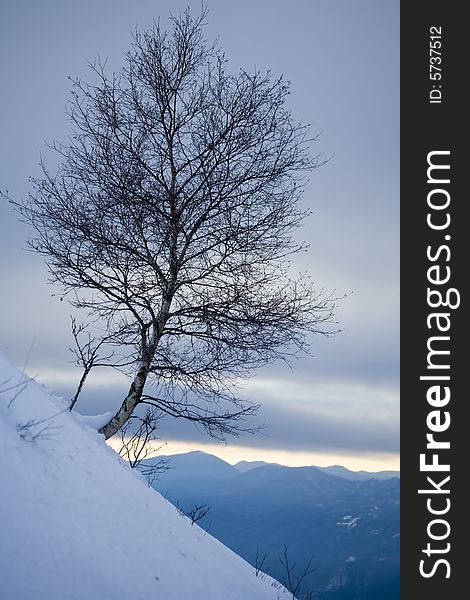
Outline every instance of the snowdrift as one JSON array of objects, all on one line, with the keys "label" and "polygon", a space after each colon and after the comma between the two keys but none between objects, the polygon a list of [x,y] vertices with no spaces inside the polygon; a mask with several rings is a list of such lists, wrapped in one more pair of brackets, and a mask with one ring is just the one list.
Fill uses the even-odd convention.
[{"label": "snowdrift", "polygon": [[69,413],[64,403],[34,381],[29,379],[0,356],[0,599],[5,600],[181,600],[286,600],[291,596],[270,577],[256,577],[253,567],[180,514],[174,508],[121,461],[118,455],[105,444],[102,436]]}]

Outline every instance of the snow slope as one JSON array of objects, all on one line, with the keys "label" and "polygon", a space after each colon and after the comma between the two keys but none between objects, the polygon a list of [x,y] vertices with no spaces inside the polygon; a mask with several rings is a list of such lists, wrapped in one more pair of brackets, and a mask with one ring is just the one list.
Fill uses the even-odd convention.
[{"label": "snow slope", "polygon": [[269,577],[256,577],[251,566],[219,542],[177,513],[174,507],[125,465],[97,432],[69,413],[62,401],[35,382],[28,379],[0,356],[0,599],[5,600],[245,600],[286,600],[291,596]]}]

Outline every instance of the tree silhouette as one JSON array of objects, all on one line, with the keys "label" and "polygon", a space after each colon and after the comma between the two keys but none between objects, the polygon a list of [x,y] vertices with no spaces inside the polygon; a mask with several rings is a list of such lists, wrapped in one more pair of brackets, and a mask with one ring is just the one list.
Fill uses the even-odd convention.
[{"label": "tree silhouette", "polygon": [[97,362],[125,371],[130,378],[128,391],[118,411],[101,430],[107,439],[121,429],[139,405],[149,405],[167,415],[192,421],[218,437],[242,431],[244,419],[258,407],[240,397],[236,385],[254,369],[277,359],[287,360],[308,349],[309,333],[327,334],[335,300],[323,290],[315,291],[306,275],[291,276],[289,258],[306,247],[293,236],[306,214],[299,204],[309,172],[324,162],[321,156],[310,156],[308,126],[296,122],[285,105],[290,84],[268,72],[229,72],[226,59],[216,44],[208,45],[203,36],[205,12],[193,19],[189,11],[171,19],[171,31],[163,31],[158,22],[146,31],[136,31],[122,71],[110,74],[100,60],[90,65],[95,83],[73,80],[72,98],[67,110],[73,129],[67,142],[51,144],[61,160],[54,174],[42,163],[43,177],[33,180],[33,190],[28,199],[14,203],[21,216],[36,229],[30,246],[45,257],[52,277],[75,307],[86,310],[96,330],[96,343],[106,347],[106,358],[99,361],[91,345],[87,349]]}]

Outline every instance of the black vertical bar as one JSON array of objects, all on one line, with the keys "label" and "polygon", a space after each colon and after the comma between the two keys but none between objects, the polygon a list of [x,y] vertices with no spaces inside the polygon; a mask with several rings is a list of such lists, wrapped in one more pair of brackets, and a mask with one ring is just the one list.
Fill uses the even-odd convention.
[{"label": "black vertical bar", "polygon": [[[401,361],[401,599],[406,600],[460,599],[470,594],[466,576],[470,571],[470,554],[467,548],[468,523],[470,519],[470,496],[467,487],[470,434],[468,416],[469,395],[464,382],[469,352],[466,339],[469,330],[466,313],[470,252],[466,240],[470,238],[469,223],[465,218],[470,199],[465,183],[470,167],[469,137],[470,107],[464,106],[469,68],[469,27],[464,16],[464,3],[431,1],[401,3]],[[450,470],[427,471],[420,466],[420,454],[428,465],[434,460],[441,465],[450,465]],[[450,443],[450,448],[433,448],[427,434],[433,434],[432,440]],[[451,169],[436,168],[428,173],[429,161]],[[449,350],[450,354],[430,354],[428,343],[433,350]],[[460,297],[460,306],[452,308],[443,304],[456,305]],[[450,393],[450,400],[445,404],[445,393]],[[434,378],[448,376],[449,380]]]}]

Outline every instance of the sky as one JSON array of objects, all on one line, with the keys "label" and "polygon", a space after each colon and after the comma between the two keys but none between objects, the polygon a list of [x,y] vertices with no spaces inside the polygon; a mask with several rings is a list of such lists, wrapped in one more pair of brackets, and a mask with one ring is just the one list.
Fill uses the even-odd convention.
[{"label": "sky", "polygon": [[[296,361],[292,369],[276,363],[261,370],[246,384],[244,393],[262,404],[258,421],[266,423],[261,435],[229,439],[226,446],[214,443],[189,424],[162,421],[160,436],[168,443],[164,454],[202,448],[229,460],[265,460],[287,464],[340,464],[355,469],[399,468],[399,0],[241,0],[235,3],[225,0],[207,3],[209,12],[206,36],[210,41],[218,37],[233,70],[257,68],[284,75],[293,84],[288,106],[299,120],[312,123],[312,132],[322,133],[313,150],[333,157],[325,166],[312,172],[303,205],[313,211],[301,232],[311,251],[297,260],[298,269],[308,269],[316,285],[346,296],[336,314],[342,333],[330,338],[313,337],[311,355]],[[28,177],[38,175],[40,154],[49,157],[45,143],[65,139],[70,130],[64,110],[71,91],[68,76],[89,78],[86,61],[108,56],[111,67],[119,68],[135,27],[148,27],[158,16],[164,24],[170,11],[177,13],[188,5],[199,13],[200,2],[147,0],[54,1],[2,0],[0,11],[1,96],[0,187],[16,199],[29,193]],[[70,307],[52,294],[60,291],[47,284],[47,271],[41,258],[24,249],[30,232],[6,201],[0,201],[0,267],[2,290],[0,313],[0,353],[62,395],[71,396],[81,373],[71,365]],[[118,406],[126,388],[125,380],[106,372],[97,372],[76,408],[93,415]]]}]

